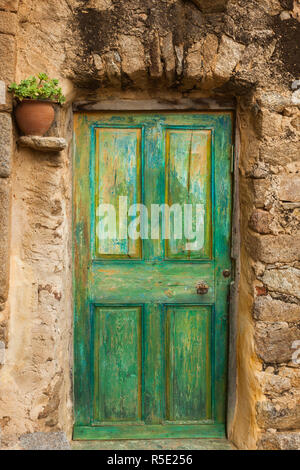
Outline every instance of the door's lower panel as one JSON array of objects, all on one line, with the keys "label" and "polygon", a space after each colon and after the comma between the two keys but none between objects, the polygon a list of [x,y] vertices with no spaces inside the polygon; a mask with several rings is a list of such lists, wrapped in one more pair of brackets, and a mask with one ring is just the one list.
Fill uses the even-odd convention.
[{"label": "door's lower panel", "polygon": [[212,409],[211,351],[211,306],[196,305],[192,306],[170,305],[165,307],[166,323],[165,361],[166,365],[165,381],[166,389],[166,406],[165,415],[167,421],[187,423],[189,421],[197,421],[212,420]]},{"label": "door's lower panel", "polygon": [[213,413],[213,400],[212,347],[212,306],[204,305],[177,305],[160,306],[140,305],[103,305],[92,308],[93,367],[92,386],[92,410],[90,425],[96,427],[121,430],[124,425],[140,429],[150,426],[159,426],[160,432],[165,433],[164,428],[172,429],[177,426],[182,430],[191,426],[191,432],[195,432],[196,426],[201,431],[204,425],[212,426],[216,419]]},{"label": "door's lower panel", "polygon": [[97,423],[104,422],[111,424],[115,424],[120,421],[138,423],[142,416],[142,373],[143,369],[142,350],[142,307],[136,306],[104,306],[95,308],[93,327],[94,333],[94,373],[93,382],[94,386],[93,421]]},{"label": "door's lower panel", "polygon": [[93,440],[130,439],[150,439],[173,438],[225,438],[225,424],[214,424],[212,425],[135,425],[113,426],[74,426],[73,440]]}]

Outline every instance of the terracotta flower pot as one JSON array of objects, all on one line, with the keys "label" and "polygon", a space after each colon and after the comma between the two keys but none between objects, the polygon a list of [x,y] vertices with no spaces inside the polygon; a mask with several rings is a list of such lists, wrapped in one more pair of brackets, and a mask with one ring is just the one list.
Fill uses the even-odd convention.
[{"label": "terracotta flower pot", "polygon": [[36,100],[26,100],[26,99],[17,105],[15,112],[16,121],[21,131],[26,135],[43,136],[49,129],[53,122],[55,115],[54,107],[53,106],[53,102],[48,101]]}]

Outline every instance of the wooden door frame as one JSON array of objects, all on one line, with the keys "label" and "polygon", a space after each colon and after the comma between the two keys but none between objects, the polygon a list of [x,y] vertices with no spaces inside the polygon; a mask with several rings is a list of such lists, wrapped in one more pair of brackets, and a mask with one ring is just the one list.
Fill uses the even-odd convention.
[{"label": "wooden door frame", "polygon": [[[96,111],[125,112],[123,111],[132,112],[140,111],[149,112],[170,112],[175,111],[184,112],[192,111],[211,112],[229,111],[233,112],[233,125],[234,133],[232,163],[232,171],[233,175],[232,182],[232,212],[231,225],[232,229],[231,246],[231,254],[233,274],[233,281],[230,287],[228,346],[227,402],[227,413],[226,422],[227,434],[229,435],[232,428],[235,408],[236,406],[236,379],[237,375],[236,364],[236,343],[238,290],[240,271],[239,263],[240,249],[239,214],[238,168],[239,162],[239,150],[240,136],[238,131],[239,127],[237,122],[236,105],[235,99],[222,99],[218,98],[196,99],[188,98],[174,101],[162,100],[125,100],[121,99],[94,101],[82,101],[73,103],[73,111],[77,112]],[[74,287],[75,283],[73,277],[73,298],[76,295]],[[73,267],[75,260],[73,256]],[[73,371],[73,382],[75,373]],[[72,206],[74,210],[74,204]]]}]

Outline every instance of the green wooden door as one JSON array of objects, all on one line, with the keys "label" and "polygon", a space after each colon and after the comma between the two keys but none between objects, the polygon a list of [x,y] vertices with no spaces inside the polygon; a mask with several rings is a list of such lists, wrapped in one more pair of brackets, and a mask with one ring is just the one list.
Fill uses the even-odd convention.
[{"label": "green wooden door", "polygon": [[224,277],[223,271],[231,269],[230,250],[232,124],[231,112],[216,113],[113,114],[88,113],[75,115],[74,188],[74,272],[75,330],[74,341],[75,439],[122,439],[180,437],[222,437],[225,433],[227,338],[229,277]]}]

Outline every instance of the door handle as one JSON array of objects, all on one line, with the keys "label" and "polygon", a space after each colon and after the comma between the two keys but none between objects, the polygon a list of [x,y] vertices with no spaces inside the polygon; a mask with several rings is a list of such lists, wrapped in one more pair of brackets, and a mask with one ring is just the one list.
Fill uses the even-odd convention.
[{"label": "door handle", "polygon": [[201,281],[196,284],[196,290],[197,294],[202,295],[207,294],[209,289],[209,287],[207,283],[203,281]]}]

